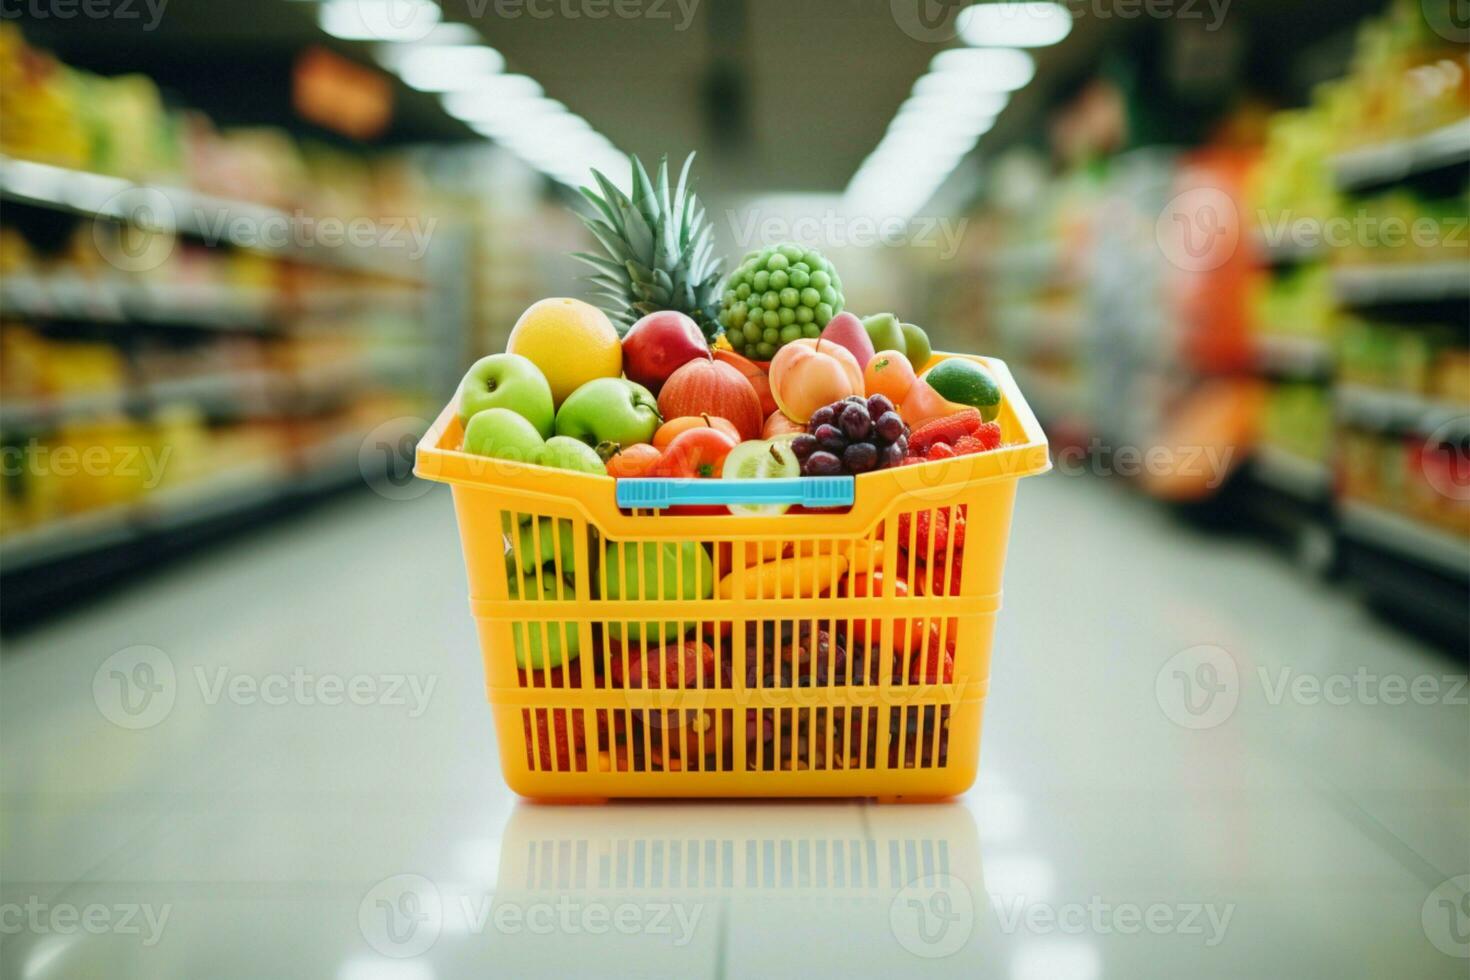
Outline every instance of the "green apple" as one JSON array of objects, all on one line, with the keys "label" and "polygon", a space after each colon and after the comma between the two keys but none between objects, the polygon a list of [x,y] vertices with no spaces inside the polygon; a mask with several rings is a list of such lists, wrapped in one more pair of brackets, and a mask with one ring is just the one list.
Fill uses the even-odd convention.
[{"label": "green apple", "polygon": [[556,414],[555,429],[558,435],[572,437],[592,446],[607,442],[626,446],[650,442],[655,431],[662,421],[655,398],[646,387],[620,378],[598,378],[581,385],[567,397]]},{"label": "green apple", "polygon": [[932,346],[926,332],[917,325],[905,322],[901,324],[901,329],[905,342],[905,347],[901,348],[916,371],[922,371],[932,357]]},{"label": "green apple", "polygon": [[893,313],[877,313],[863,319],[863,325],[873,345],[875,351],[894,350],[906,352],[906,342],[901,323]]},{"label": "green apple", "polygon": [[[715,582],[712,562],[703,548],[692,542],[608,542],[602,564],[602,596],[611,600],[699,600],[712,596]],[[661,622],[608,623],[608,633],[613,639],[635,641],[643,638],[669,640],[681,636],[688,621],[666,620]]]},{"label": "green apple", "polygon": [[464,423],[482,411],[496,407],[513,410],[528,420],[543,438],[551,436],[554,430],[554,406],[550,386],[539,368],[527,358],[516,354],[502,353],[483,357],[473,364],[462,379],[458,393],[459,418]]},{"label": "green apple", "polygon": [[465,428],[463,451],[480,456],[526,463],[538,463],[546,443],[535,425],[517,412],[507,408],[493,407],[479,411],[470,418]]},{"label": "green apple", "polygon": [[[518,667],[538,669],[544,666],[556,667],[579,656],[580,639],[577,624],[572,622],[514,622],[511,626],[515,658]],[[552,569],[532,570],[520,576],[509,575],[509,594],[511,599],[544,600],[568,599],[573,597],[572,589],[559,579]]]},{"label": "green apple", "polygon": [[[567,519],[557,519],[541,517],[532,524],[521,525],[518,530],[519,572],[524,574],[543,566],[554,570],[556,560],[560,559],[562,575],[575,579],[576,567],[576,553],[572,522]],[[515,551],[507,547],[506,555],[508,568],[515,565]],[[538,553],[542,561],[537,562]]]},{"label": "green apple", "polygon": [[555,468],[601,475],[607,475],[606,465],[596,451],[583,442],[568,436],[554,436],[546,441],[538,461],[541,465]]}]

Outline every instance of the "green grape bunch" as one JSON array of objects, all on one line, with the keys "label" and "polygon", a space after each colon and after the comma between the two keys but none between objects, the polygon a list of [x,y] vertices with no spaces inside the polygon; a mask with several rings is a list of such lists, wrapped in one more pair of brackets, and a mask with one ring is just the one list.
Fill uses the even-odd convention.
[{"label": "green grape bunch", "polygon": [[733,350],[753,360],[769,361],[780,347],[803,337],[816,338],[831,318],[845,308],[841,280],[832,264],[818,252],[789,242],[749,252],[724,283],[718,319]]}]

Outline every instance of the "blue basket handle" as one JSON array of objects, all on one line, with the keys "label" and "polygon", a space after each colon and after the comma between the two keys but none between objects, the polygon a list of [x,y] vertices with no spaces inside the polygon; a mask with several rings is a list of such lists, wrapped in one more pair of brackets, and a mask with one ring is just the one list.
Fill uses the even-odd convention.
[{"label": "blue basket handle", "polygon": [[620,508],[662,510],[676,505],[783,504],[798,504],[808,508],[838,508],[852,506],[854,499],[854,478],[849,476],[764,479],[630,478],[617,480],[616,501]]}]

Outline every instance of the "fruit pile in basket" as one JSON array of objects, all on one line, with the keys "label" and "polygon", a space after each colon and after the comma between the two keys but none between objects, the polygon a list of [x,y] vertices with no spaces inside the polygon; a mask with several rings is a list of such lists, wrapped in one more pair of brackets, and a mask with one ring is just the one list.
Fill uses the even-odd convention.
[{"label": "fruit pile in basket", "polygon": [[[457,397],[465,453],[622,478],[754,479],[852,475],[998,448],[1000,389],[983,366],[966,358],[934,358],[925,331],[886,312],[860,318],[846,309],[839,272],[818,250],[787,242],[749,252],[723,279],[713,251],[713,229],[688,183],[692,154],[672,185],[666,159],[653,176],[633,157],[631,195],[596,173],[600,193],[583,189],[595,213],[584,219],[603,251],[577,255],[590,266],[599,306],[568,297],[540,300],[523,313],[509,335],[506,352],[483,357],[466,374]],[[776,515],[790,508],[768,504],[676,508],[677,513]]]},{"label": "fruit pile in basket", "polygon": [[[457,400],[465,453],[628,480],[669,477],[703,480],[853,477],[1000,448],[1000,389],[982,364],[964,357],[935,357],[923,329],[886,312],[860,317],[847,309],[840,274],[819,250],[787,242],[752,251],[722,278],[705,212],[689,187],[689,162],[672,182],[665,162],[651,177],[635,158],[629,195],[598,174],[599,191],[584,190],[594,214],[585,221],[603,250],[585,255],[600,306],[574,299],[544,299],[524,311],[503,352],[480,359],[463,378]],[[915,617],[903,607],[907,595],[959,595],[967,518],[964,504],[907,510],[861,538],[772,541],[615,541],[570,519],[504,513],[508,598],[515,600],[603,600],[673,603],[696,619],[641,622],[512,622],[511,638],[522,687],[673,688],[790,688],[952,684],[959,620],[943,616]],[[527,709],[524,716],[529,761],[538,768],[635,771],[728,767],[742,739],[747,766],[757,769],[870,768],[886,741],[889,766],[943,764],[948,743],[948,707],[930,705],[907,712],[874,708],[818,708],[806,715],[762,708],[649,711]],[[875,618],[775,618],[736,625],[699,619],[704,599],[735,603],[831,597],[895,599],[894,609]],[[675,513],[702,513],[721,519],[782,514],[786,505],[675,507]],[[601,756],[586,758],[594,718]]]}]

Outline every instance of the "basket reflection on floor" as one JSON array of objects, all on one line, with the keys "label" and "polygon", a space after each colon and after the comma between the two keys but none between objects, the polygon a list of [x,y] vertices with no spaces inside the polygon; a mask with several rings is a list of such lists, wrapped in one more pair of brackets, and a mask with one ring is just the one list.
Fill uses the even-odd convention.
[{"label": "basket reflection on floor", "polygon": [[1001,362],[986,361],[1007,394],[1000,422],[1008,445],[993,452],[867,474],[857,480],[854,504],[842,512],[789,513],[776,518],[618,510],[607,478],[547,470],[457,453],[462,430],[449,408],[420,445],[418,473],[452,485],[505,775],[514,790],[534,797],[872,795],[888,797],[951,795],[970,786],[976,771],[991,640],[1017,479],[1048,467],[1045,440]]}]

